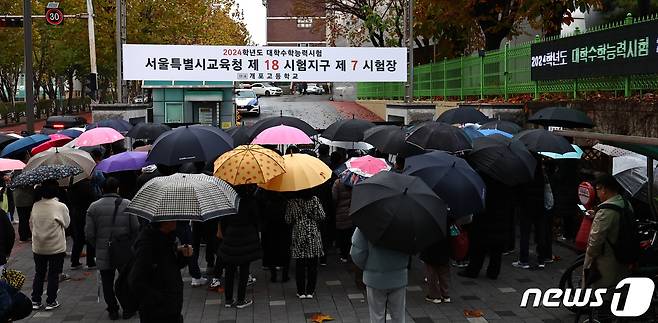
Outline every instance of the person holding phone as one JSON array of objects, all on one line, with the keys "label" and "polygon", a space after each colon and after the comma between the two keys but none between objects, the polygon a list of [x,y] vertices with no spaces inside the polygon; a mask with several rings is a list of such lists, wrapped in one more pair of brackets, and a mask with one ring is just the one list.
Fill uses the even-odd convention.
[{"label": "person holding phone", "polygon": [[175,241],[176,221],[152,222],[141,231],[134,245],[135,253],[135,262],[128,278],[130,285],[140,301],[139,308],[139,315],[141,323],[156,322],[183,322],[182,312],[183,298],[183,282],[180,269],[184,268],[188,263],[193,251],[190,245],[177,246]]}]

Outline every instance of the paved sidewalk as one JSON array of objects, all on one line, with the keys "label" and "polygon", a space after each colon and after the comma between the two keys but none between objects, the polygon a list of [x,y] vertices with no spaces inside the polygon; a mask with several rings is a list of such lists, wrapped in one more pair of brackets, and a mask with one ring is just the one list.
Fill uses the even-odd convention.
[{"label": "paved sidewalk", "polygon": [[[368,322],[368,311],[364,292],[356,287],[349,265],[338,264],[335,254],[330,254],[328,267],[320,267],[316,297],[311,300],[298,300],[295,295],[294,273],[290,273],[292,280],[286,283],[269,283],[269,272],[262,270],[260,261],[252,264],[251,271],[258,279],[256,285],[248,288],[248,297],[254,297],[254,306],[240,310],[223,308],[223,295],[208,290],[204,287],[190,287],[191,278],[184,269],[185,291],[184,322],[220,322],[224,323],[261,322],[309,322],[308,318],[315,313],[320,312],[331,315],[338,322]],[[414,260],[407,290],[407,322],[426,323],[435,322],[562,322],[574,319],[565,309],[521,309],[519,305],[524,289],[532,287],[546,288],[556,285],[562,271],[576,256],[573,252],[555,244],[554,251],[564,259],[548,266],[545,270],[524,270],[512,268],[513,255],[505,256],[501,276],[496,282],[483,277],[474,280],[466,279],[456,276],[457,269],[453,267],[450,291],[453,303],[435,305],[423,301],[427,290],[423,280],[422,264],[418,260]],[[60,285],[59,301],[63,306],[51,312],[35,311],[28,322],[95,322],[108,320],[103,299],[98,303],[97,273],[93,271],[69,271],[70,261],[67,257],[64,271],[72,276],[72,280],[64,282]],[[30,244],[17,243],[9,262],[9,267],[24,271],[29,278],[22,291],[30,296],[34,269]],[[477,318],[465,318],[464,310],[481,310],[484,316]],[[200,266],[205,267],[205,261],[201,259]]]},{"label": "paved sidewalk", "polygon": [[380,121],[384,121],[381,117],[355,102],[351,101],[331,101],[331,103],[341,115],[343,118],[348,119],[353,117],[357,119],[361,119],[370,121],[375,122]]}]

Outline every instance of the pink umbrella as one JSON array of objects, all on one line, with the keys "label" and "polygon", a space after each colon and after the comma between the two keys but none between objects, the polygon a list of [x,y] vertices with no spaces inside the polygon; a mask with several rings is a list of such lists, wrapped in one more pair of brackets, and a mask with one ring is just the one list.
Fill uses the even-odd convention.
[{"label": "pink umbrella", "polygon": [[390,166],[383,158],[377,158],[367,155],[365,156],[352,158],[345,163],[347,170],[358,175],[366,177],[370,177],[382,171],[390,170]]},{"label": "pink umbrella", "polygon": [[1,158],[0,159],[0,171],[7,171],[18,170],[22,169],[27,165],[21,161],[13,159]]},{"label": "pink umbrella", "polygon": [[261,132],[252,142],[252,144],[312,144],[312,139],[301,130],[296,128],[284,125],[280,125],[275,127],[269,128]]},{"label": "pink umbrella", "polygon": [[351,187],[368,178],[382,171],[386,171],[390,170],[390,165],[383,159],[370,156],[365,156],[359,157],[352,158],[346,162],[344,170],[340,173],[339,177],[342,183]]},{"label": "pink umbrella", "polygon": [[114,129],[107,127],[99,127],[88,130],[83,133],[77,138],[75,142],[75,146],[80,147],[94,146],[103,144],[107,144],[115,142],[124,139],[124,136]]},{"label": "pink umbrella", "polygon": [[37,146],[31,150],[31,154],[34,155],[47,150],[53,147],[61,147],[73,139],[65,135],[59,134],[49,134],[50,140],[44,143]]}]

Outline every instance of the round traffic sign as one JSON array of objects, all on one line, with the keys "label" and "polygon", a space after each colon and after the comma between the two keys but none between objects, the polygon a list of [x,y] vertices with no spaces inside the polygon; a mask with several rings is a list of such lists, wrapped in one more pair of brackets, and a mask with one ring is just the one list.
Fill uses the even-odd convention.
[{"label": "round traffic sign", "polygon": [[64,20],[64,16],[63,11],[59,8],[48,8],[46,11],[45,16],[46,22],[51,25],[58,25],[62,24]]}]

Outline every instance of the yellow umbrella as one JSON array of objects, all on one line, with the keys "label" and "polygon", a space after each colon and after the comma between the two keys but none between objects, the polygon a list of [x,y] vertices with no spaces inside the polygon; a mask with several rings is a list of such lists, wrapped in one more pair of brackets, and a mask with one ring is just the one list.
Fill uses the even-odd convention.
[{"label": "yellow umbrella", "polygon": [[331,169],[323,162],[316,158],[306,154],[288,154],[283,157],[285,162],[286,172],[274,178],[270,181],[264,184],[259,184],[260,187],[272,191],[285,192],[298,191],[318,186],[331,178]]},{"label": "yellow umbrella", "polygon": [[223,154],[214,161],[214,175],[219,178],[233,185],[266,183],[273,178],[285,172],[284,160],[280,155],[273,151],[257,145],[242,145]]}]

